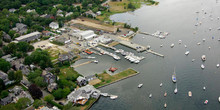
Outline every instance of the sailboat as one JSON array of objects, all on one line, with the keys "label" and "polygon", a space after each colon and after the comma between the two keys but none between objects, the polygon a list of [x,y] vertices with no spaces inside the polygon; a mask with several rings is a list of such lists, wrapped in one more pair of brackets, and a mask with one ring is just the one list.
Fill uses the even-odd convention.
[{"label": "sailboat", "polygon": [[165,98],[167,96],[167,92],[165,92],[164,95]]},{"label": "sailboat", "polygon": [[176,87],[174,91],[175,95],[178,91],[177,89],[177,85],[176,83]]},{"label": "sailboat", "polygon": [[164,108],[168,107],[167,106],[166,102],[164,105]]},{"label": "sailboat", "polygon": [[172,80],[175,84],[177,80],[176,81],[176,76],[175,69],[174,67],[174,72],[172,76]]}]

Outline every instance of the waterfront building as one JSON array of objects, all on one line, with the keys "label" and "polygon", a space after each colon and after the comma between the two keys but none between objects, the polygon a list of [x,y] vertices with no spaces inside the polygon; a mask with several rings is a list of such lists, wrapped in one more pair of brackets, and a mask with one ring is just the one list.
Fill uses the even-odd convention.
[{"label": "waterfront building", "polygon": [[20,42],[21,41],[28,42],[32,41],[41,37],[41,33],[39,32],[34,32],[32,33],[18,37],[19,38],[15,38],[16,41]]}]

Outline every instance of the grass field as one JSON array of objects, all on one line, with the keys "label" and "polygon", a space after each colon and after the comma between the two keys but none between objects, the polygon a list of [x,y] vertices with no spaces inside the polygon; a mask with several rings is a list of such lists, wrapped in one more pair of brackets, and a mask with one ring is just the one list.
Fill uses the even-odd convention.
[{"label": "grass field", "polygon": [[77,78],[79,75],[80,74],[71,67],[69,66],[64,66],[60,68],[61,74],[59,76],[66,79],[66,78],[71,77]]},{"label": "grass field", "polygon": [[88,110],[88,108],[98,99],[92,98],[91,97],[88,101],[87,103],[86,101],[86,104],[82,106],[78,105],[80,106],[74,106],[70,109],[73,110]]},{"label": "grass field", "polygon": [[99,83],[93,86],[95,87],[96,87],[96,88],[107,84],[112,83],[121,79],[123,79],[129,76],[137,74],[137,71],[134,70],[129,68],[129,69],[123,71],[117,74],[113,75],[112,76],[105,72],[101,74],[98,75],[98,77],[102,82]]}]

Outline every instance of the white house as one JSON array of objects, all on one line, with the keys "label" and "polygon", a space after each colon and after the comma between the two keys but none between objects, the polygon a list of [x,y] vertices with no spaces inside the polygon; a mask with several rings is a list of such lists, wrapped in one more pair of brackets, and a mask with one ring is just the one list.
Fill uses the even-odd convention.
[{"label": "white house", "polygon": [[89,30],[85,31],[81,31],[76,33],[73,33],[73,36],[77,37],[79,40],[89,40],[97,36],[94,32],[95,31]]},{"label": "white house", "polygon": [[51,22],[49,25],[50,28],[54,29],[58,29],[59,28],[59,24],[56,22]]}]

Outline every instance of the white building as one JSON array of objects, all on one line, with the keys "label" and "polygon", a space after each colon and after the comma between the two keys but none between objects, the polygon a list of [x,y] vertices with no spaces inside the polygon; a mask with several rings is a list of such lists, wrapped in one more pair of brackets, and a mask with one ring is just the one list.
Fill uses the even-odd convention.
[{"label": "white building", "polygon": [[51,22],[49,25],[50,28],[54,29],[58,29],[59,28],[59,24],[56,22]]},{"label": "white building", "polygon": [[77,37],[79,40],[89,40],[97,36],[94,32],[95,31],[89,30],[85,31],[81,31],[76,33],[73,33],[73,36]]},{"label": "white building", "polygon": [[28,42],[39,38],[41,37],[41,33],[39,32],[34,32],[32,33],[18,37],[19,38],[15,38],[15,40],[19,42],[22,41]]}]

